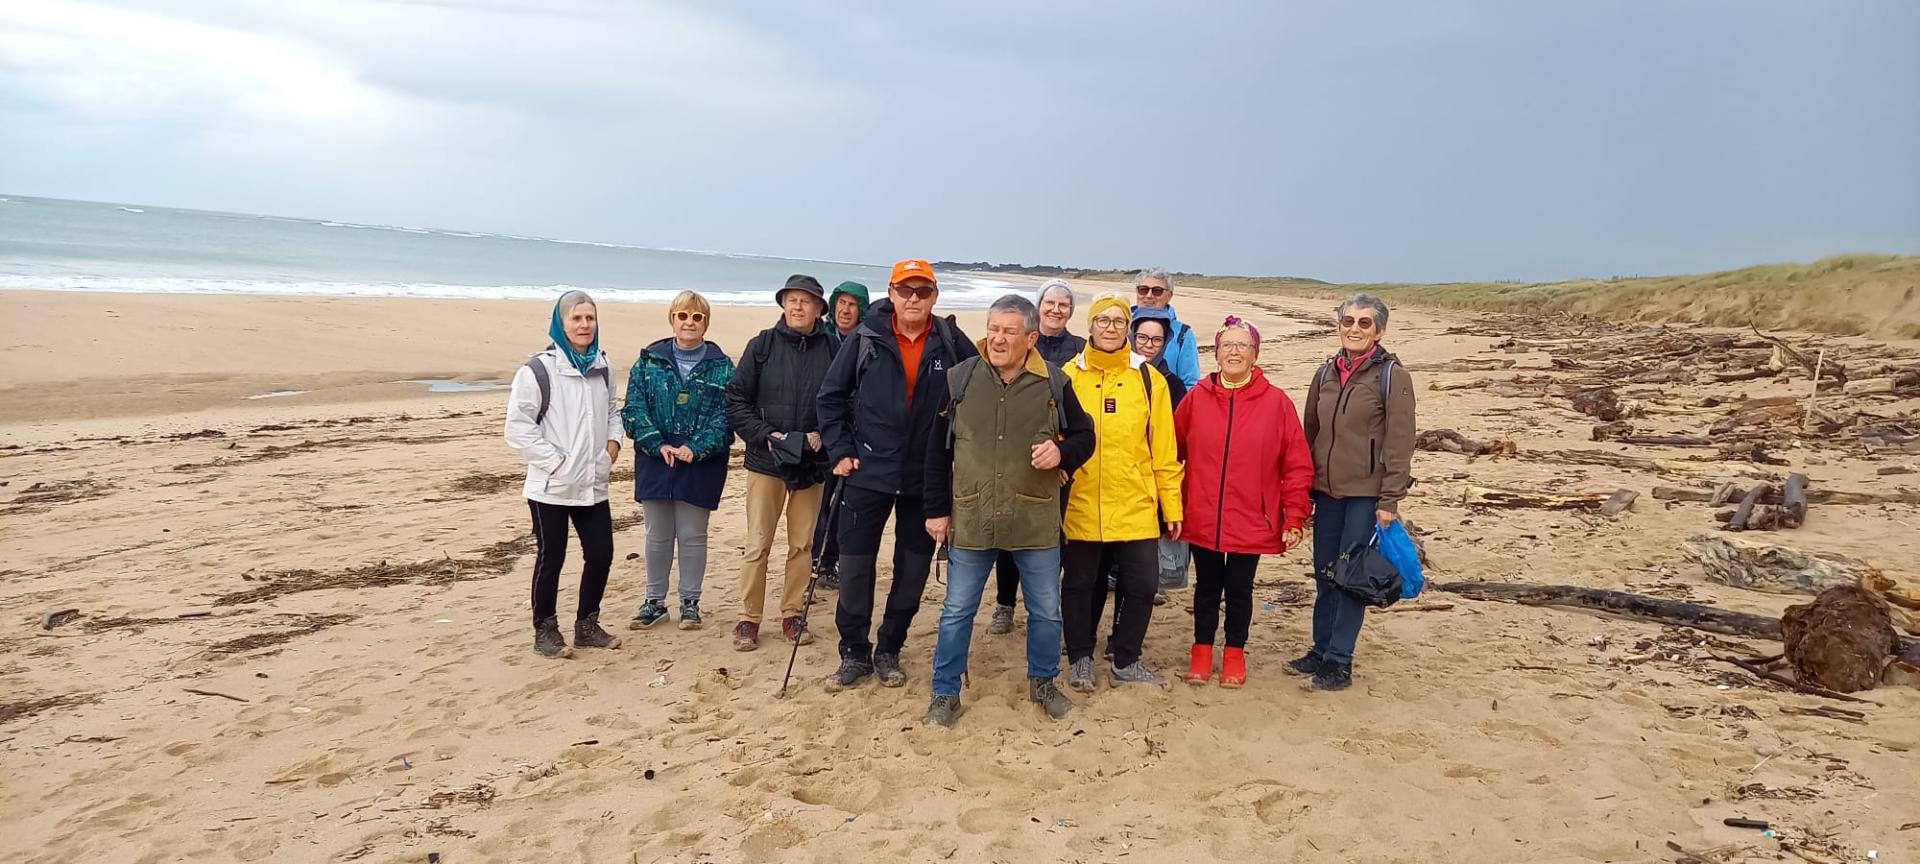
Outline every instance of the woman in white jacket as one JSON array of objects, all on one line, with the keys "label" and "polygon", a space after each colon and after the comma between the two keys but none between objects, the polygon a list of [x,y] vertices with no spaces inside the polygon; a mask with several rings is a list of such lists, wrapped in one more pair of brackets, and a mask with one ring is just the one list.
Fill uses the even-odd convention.
[{"label": "woman in white jacket", "polygon": [[536,653],[548,657],[572,656],[557,623],[556,610],[559,578],[565,562],[569,521],[580,537],[584,562],[575,623],[575,644],[580,647],[617,648],[620,641],[599,627],[598,617],[614,553],[608,479],[621,447],[622,432],[612,393],[608,360],[599,345],[596,303],[583,291],[568,291],[556,303],[548,331],[552,343],[517,372],[511,385],[504,438],[528,464],[523,493],[529,504],[537,546],[532,591]]}]

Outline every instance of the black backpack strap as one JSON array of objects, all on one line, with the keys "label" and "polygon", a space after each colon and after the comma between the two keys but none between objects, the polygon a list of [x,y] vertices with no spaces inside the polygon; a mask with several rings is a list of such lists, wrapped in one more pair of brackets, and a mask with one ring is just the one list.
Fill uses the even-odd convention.
[{"label": "black backpack strap", "polygon": [[1046,363],[1051,394],[1051,402],[1054,409],[1056,424],[1053,437],[1056,442],[1064,439],[1064,431],[1067,425],[1067,418],[1065,414],[1065,392],[1067,385],[1066,376],[1061,367],[1051,363]]},{"label": "black backpack strap", "polygon": [[530,357],[525,365],[532,373],[538,388],[540,398],[535,420],[537,426],[543,422],[551,403],[551,386],[550,374],[545,363],[541,361],[539,354]]},{"label": "black backpack strap", "polygon": [[1143,395],[1147,408],[1146,420],[1149,440],[1151,440],[1152,394],[1152,379],[1153,373],[1149,364],[1143,362],[1140,366],[1143,388]]},{"label": "black backpack strap", "polygon": [[949,402],[941,413],[948,419],[948,431],[946,445],[951,450],[955,439],[953,424],[955,409],[964,397],[972,377],[979,365],[979,357],[970,357],[950,367],[946,372],[947,381],[949,388]]}]

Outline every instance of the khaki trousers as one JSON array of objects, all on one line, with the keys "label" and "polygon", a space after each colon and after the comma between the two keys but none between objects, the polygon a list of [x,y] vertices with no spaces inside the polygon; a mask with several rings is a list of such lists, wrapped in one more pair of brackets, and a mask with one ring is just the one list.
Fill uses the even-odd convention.
[{"label": "khaki trousers", "polygon": [[748,471],[746,490],[747,539],[740,574],[744,614],[742,620],[759,624],[763,617],[770,554],[783,510],[786,523],[786,554],[780,602],[781,617],[800,616],[803,610],[805,588],[810,575],[813,526],[822,502],[822,486],[817,484],[802,490],[789,491],[782,479]]}]

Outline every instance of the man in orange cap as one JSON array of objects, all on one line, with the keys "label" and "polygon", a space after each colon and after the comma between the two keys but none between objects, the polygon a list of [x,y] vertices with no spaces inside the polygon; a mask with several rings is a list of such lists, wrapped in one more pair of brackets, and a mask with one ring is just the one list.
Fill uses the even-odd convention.
[{"label": "man in orange cap", "polygon": [[[979,352],[953,321],[932,315],[938,292],[937,278],[927,260],[907,259],[893,266],[886,298],[874,304],[835,357],[820,391],[818,411],[827,453],[844,487],[836,519],[840,556],[840,584],[836,613],[841,664],[829,683],[838,688],[852,687],[873,676],[892,688],[906,683],[898,657],[919,604],[936,549],[926,530],[923,493],[924,467],[937,415],[948,404],[946,369]],[[895,518],[893,579],[877,634],[872,627],[878,549],[889,513]]]}]

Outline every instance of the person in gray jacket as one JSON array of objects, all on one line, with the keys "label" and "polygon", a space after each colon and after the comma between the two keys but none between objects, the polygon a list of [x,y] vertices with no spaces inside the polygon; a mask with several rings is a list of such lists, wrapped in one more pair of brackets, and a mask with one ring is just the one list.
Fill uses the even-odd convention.
[{"label": "person in gray jacket", "polygon": [[522,492],[528,501],[536,542],[532,597],[536,653],[548,657],[568,657],[572,654],[557,624],[558,580],[565,561],[569,522],[579,535],[584,562],[575,621],[575,644],[580,647],[617,648],[621,642],[599,626],[598,618],[614,552],[608,478],[620,451],[622,432],[615,407],[608,361],[599,344],[597,306],[587,293],[575,290],[563,294],[554,307],[548,332],[551,343],[516,372],[509,394],[504,431],[505,440],[528,463]]}]

